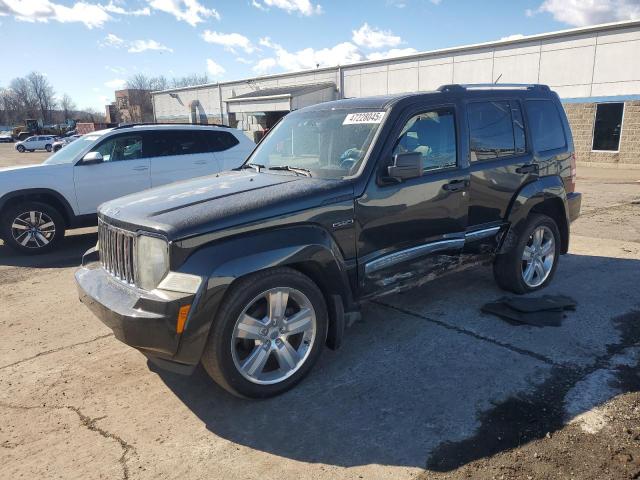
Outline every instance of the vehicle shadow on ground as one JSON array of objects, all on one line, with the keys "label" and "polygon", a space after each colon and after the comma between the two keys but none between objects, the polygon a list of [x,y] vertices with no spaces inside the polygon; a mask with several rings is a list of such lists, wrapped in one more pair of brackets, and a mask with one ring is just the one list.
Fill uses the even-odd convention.
[{"label": "vehicle shadow on ground", "polygon": [[96,245],[97,239],[97,234],[95,229],[87,229],[87,231],[82,233],[76,233],[66,236],[57,249],[49,253],[34,255],[28,255],[17,252],[9,247],[0,240],[0,266],[5,266],[35,268],[63,268],[77,266],[81,264],[83,254],[89,249]]},{"label": "vehicle shadow on ground", "polygon": [[[190,378],[152,368],[172,391],[199,417],[213,434],[250,448],[299,461],[346,466],[374,464],[426,468],[435,471],[450,471],[472,461],[508,450],[556,431],[568,421],[566,399],[570,392],[580,399],[579,381],[603,368],[611,368],[612,375],[595,396],[571,408],[571,418],[619,394],[640,389],[640,370],[609,363],[613,357],[640,343],[640,305],[637,298],[615,297],[621,286],[636,287],[631,281],[640,269],[640,261],[635,260],[569,255],[564,260],[555,282],[545,293],[568,293],[578,279],[583,283],[576,295],[579,310],[569,314],[561,327],[514,326],[478,312],[482,303],[505,295],[494,286],[488,269],[453,275],[402,295],[389,297],[363,307],[363,320],[349,329],[342,348],[336,352],[326,350],[308,378],[287,394],[259,402],[234,398],[215,385],[200,366]],[[600,315],[602,304],[612,312],[630,312],[605,318]],[[548,337],[556,338],[551,354],[545,350]],[[588,333],[597,321],[603,332]],[[598,280],[584,272],[603,272]],[[591,296],[590,287],[598,288],[601,295]],[[470,315],[473,327],[461,327]],[[574,360],[570,352],[578,352],[584,360]],[[441,306],[442,298],[448,298],[447,307]]]}]

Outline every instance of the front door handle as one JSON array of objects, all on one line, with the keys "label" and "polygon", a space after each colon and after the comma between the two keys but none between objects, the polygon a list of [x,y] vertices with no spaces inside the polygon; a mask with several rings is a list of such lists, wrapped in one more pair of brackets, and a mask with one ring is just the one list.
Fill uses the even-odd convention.
[{"label": "front door handle", "polygon": [[527,164],[516,168],[516,172],[520,174],[538,173],[538,165],[536,164]]},{"label": "front door handle", "polygon": [[445,190],[450,191],[459,191],[465,189],[467,186],[467,181],[465,180],[454,180],[444,185],[441,187]]},{"label": "front door handle", "polygon": [[138,166],[133,168],[134,171],[145,171],[149,169],[149,167],[145,166]]},{"label": "front door handle", "polygon": [[194,161],[194,164],[199,165],[204,165],[206,164],[206,160],[197,160],[199,161]]}]

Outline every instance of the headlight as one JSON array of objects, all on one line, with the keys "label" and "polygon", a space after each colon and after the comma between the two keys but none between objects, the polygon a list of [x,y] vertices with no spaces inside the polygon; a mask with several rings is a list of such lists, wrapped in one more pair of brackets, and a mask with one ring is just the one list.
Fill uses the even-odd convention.
[{"label": "headlight", "polygon": [[137,283],[140,288],[147,290],[153,290],[157,286],[167,273],[169,266],[168,243],[163,239],[144,235],[140,235],[137,239]]}]

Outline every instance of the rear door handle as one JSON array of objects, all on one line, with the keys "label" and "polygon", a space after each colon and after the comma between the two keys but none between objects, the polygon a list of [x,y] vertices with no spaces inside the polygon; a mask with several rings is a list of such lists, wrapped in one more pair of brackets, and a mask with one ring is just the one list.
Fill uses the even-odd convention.
[{"label": "rear door handle", "polygon": [[133,168],[134,171],[145,171],[149,169],[149,167],[145,166],[138,166]]},{"label": "rear door handle", "polygon": [[467,186],[467,181],[465,180],[454,180],[444,185],[441,187],[445,190],[450,191],[459,191],[465,189]]},{"label": "rear door handle", "polygon": [[199,161],[194,161],[194,164],[199,165],[204,165],[206,164],[206,160],[197,160]]},{"label": "rear door handle", "polygon": [[536,164],[527,164],[516,168],[516,172],[520,174],[538,173],[538,165]]}]

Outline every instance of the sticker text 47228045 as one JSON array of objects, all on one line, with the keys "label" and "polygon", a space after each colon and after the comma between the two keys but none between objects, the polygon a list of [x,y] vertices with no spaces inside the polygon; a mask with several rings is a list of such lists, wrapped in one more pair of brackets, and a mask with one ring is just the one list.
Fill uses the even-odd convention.
[{"label": "sticker text 47228045", "polygon": [[346,116],[344,122],[343,120],[343,125],[358,124],[380,124],[384,116],[384,112],[380,111],[375,112],[363,112],[351,113]]}]

